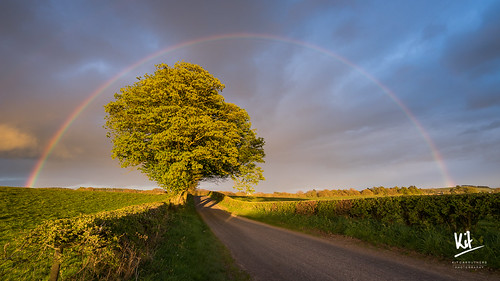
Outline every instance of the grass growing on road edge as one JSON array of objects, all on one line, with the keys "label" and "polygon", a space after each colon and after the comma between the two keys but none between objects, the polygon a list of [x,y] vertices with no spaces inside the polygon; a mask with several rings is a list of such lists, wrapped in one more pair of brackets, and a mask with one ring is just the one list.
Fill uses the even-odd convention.
[{"label": "grass growing on road edge", "polygon": [[227,249],[215,236],[197,213],[194,206],[193,198],[189,197],[186,205],[179,208],[171,214],[169,226],[170,230],[164,235],[159,243],[156,253],[151,261],[147,263],[139,270],[138,279],[141,280],[250,280],[249,275],[236,266],[232,257]]},{"label": "grass growing on road edge", "polygon": [[[376,245],[386,245],[393,246],[443,258],[451,261],[456,253],[463,251],[455,248],[454,232],[444,225],[411,226],[395,222],[383,222],[372,219],[360,218],[356,219],[339,216],[327,216],[313,215],[312,210],[301,209],[302,213],[297,213],[297,206],[304,205],[300,208],[305,208],[307,204],[290,202],[282,202],[279,206],[264,208],[261,202],[245,202],[232,199],[219,193],[212,193],[212,198],[216,200],[229,211],[241,216],[260,221],[273,225],[312,234],[319,232],[345,235],[363,240]],[[500,238],[499,223],[492,218],[479,221],[470,231],[474,239],[473,245],[485,245],[480,249],[454,259],[460,261],[487,261],[487,267],[500,269]]]}]

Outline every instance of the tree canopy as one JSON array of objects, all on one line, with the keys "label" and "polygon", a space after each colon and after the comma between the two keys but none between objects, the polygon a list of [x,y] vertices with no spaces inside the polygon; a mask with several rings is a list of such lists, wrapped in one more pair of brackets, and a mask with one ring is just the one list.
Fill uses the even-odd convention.
[{"label": "tree canopy", "polygon": [[113,139],[112,158],[118,158],[122,167],[136,167],[165,190],[177,193],[196,188],[200,181],[207,180],[232,178],[236,189],[252,192],[254,187],[260,180],[264,180],[262,168],[255,163],[264,163],[264,139],[256,135],[255,129],[251,128],[250,117],[246,111],[234,104],[225,102],[224,98],[220,93],[225,87],[220,81],[200,66],[185,62],[178,62],[172,67],[165,64],[156,65],[154,75],[146,74],[133,84],[125,87],[115,94],[115,100],[105,105],[107,137]]}]

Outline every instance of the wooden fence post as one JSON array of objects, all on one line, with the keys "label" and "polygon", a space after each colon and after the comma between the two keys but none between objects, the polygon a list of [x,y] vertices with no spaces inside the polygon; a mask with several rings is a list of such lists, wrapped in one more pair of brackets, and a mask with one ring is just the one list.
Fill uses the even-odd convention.
[{"label": "wooden fence post", "polygon": [[61,262],[62,248],[60,247],[56,247],[55,250],[54,256],[54,260],[51,269],[50,274],[49,281],[57,281],[59,274]]}]

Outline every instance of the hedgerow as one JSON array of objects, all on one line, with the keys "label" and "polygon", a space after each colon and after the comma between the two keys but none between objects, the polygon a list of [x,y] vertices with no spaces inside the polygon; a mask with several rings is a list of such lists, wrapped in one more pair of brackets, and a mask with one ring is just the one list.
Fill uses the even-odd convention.
[{"label": "hedgerow", "polygon": [[236,210],[253,210],[257,212],[281,214],[288,214],[293,213],[301,215],[313,215],[329,217],[343,216],[347,218],[362,219],[372,219],[384,223],[399,223],[411,226],[426,227],[434,225],[444,225],[453,230],[471,229],[482,219],[489,217],[500,220],[500,194],[496,193],[491,194],[485,193],[449,195],[421,196],[406,196],[367,198],[339,200],[299,201],[271,202],[246,202],[232,199],[219,193],[212,192],[211,197],[217,201],[221,201],[224,206]]},{"label": "hedgerow", "polygon": [[5,246],[1,255],[0,266],[0,279],[13,280],[38,280],[48,278],[51,267],[60,267],[60,280],[110,280],[129,279],[137,270],[140,263],[150,258],[154,249],[156,240],[166,231],[168,224],[169,203],[157,202],[127,207],[122,209],[90,215],[83,215],[72,218],[46,221],[34,229],[28,232],[12,243]]},{"label": "hedgerow", "polygon": [[458,232],[462,233],[469,230],[474,234],[474,245],[482,245],[482,249],[454,258],[460,261],[484,261],[489,268],[500,268],[499,251],[500,237],[498,233],[500,217],[500,194],[474,194],[452,195],[383,197],[339,200],[259,202],[252,202],[236,200],[221,194],[213,193],[210,195],[230,212],[275,225],[295,230],[315,233],[320,232],[339,234],[357,238],[371,243],[389,245],[443,258],[450,259],[458,253],[453,234]]}]

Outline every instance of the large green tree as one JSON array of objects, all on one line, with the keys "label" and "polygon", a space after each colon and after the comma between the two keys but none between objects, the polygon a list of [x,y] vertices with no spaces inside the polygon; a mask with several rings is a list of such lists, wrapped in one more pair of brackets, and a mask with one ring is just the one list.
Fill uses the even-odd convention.
[{"label": "large green tree", "polygon": [[220,93],[225,87],[220,81],[200,66],[185,62],[178,62],[172,67],[165,64],[156,65],[154,75],[146,74],[131,86],[124,87],[114,96],[115,100],[105,106],[107,136],[113,140],[112,157],[119,159],[122,167],[136,167],[166,190],[177,193],[196,188],[200,181],[205,180],[233,178],[236,189],[252,192],[254,187],[260,180],[264,180],[263,171],[256,163],[264,163],[264,139],[256,136],[255,130],[251,128],[250,118],[247,112],[234,104],[225,102],[223,97]]}]

